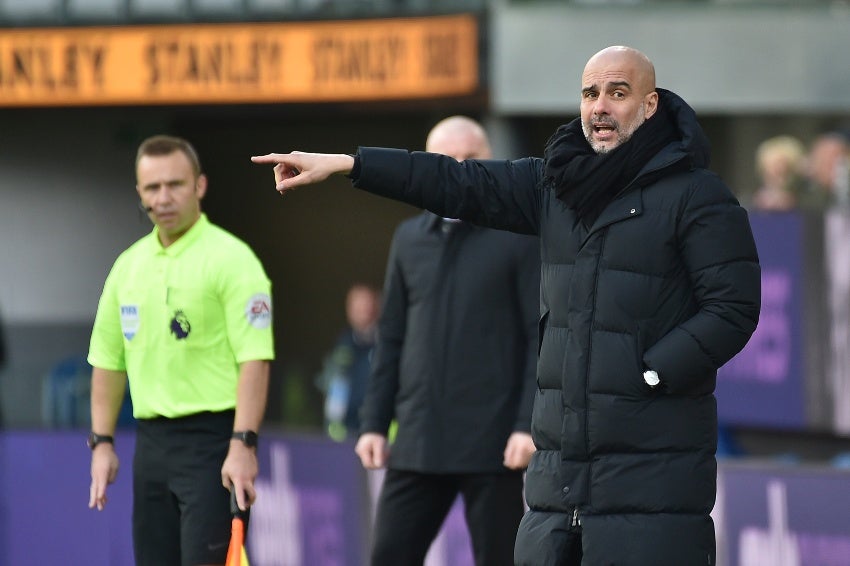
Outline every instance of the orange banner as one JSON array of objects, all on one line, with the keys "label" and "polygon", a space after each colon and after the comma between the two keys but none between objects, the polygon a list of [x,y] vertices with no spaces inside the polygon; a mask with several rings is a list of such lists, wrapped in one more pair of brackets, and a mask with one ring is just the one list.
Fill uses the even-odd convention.
[{"label": "orange banner", "polygon": [[474,15],[460,15],[444,17],[270,24],[173,25],[113,28],[0,29],[0,106],[44,106],[307,102],[403,99],[468,95],[478,90],[478,25]]}]

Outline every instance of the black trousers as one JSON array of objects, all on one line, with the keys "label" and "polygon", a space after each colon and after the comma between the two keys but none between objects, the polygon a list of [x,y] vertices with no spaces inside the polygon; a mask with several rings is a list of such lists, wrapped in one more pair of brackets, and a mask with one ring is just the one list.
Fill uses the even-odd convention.
[{"label": "black trousers", "polygon": [[159,418],[139,421],[133,465],[133,531],[135,562],[137,566],[189,566],[224,563],[230,538],[231,518],[228,491],[221,484],[221,468],[228,451],[234,416],[233,410],[219,413],[203,413],[176,419]]},{"label": "black trousers", "polygon": [[522,472],[511,471],[489,474],[423,474],[407,471],[387,470],[378,503],[371,566],[417,566],[423,564],[429,548],[459,493],[464,501],[466,522],[470,532],[476,566],[513,566],[514,544],[519,523],[524,511],[522,495],[523,485]]}]

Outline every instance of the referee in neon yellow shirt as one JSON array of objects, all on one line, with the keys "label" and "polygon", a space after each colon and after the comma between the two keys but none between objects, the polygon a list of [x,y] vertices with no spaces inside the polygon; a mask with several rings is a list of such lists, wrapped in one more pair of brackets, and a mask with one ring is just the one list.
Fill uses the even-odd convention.
[{"label": "referee in neon yellow shirt", "polygon": [[257,498],[253,484],[259,470],[256,455],[257,433],[266,408],[270,361],[274,356],[271,317],[270,282],[258,258],[246,244],[209,221],[199,206],[208,186],[194,148],[184,139],[157,135],[142,142],[136,157],[137,192],[155,228],[117,257],[104,285],[93,329],[88,360],[93,367],[91,403],[92,431],[88,439],[92,452],[89,508],[104,509],[108,484],[116,479],[119,463],[113,448],[113,437],[127,378],[138,426],[133,468],[133,534],[135,559],[138,566],[215,565],[224,563],[230,534],[229,492],[221,486],[233,485],[240,508],[247,509]]}]

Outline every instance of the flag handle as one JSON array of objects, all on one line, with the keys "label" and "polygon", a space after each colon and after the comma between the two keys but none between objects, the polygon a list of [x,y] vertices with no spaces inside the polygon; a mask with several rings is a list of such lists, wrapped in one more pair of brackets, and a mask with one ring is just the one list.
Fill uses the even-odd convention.
[{"label": "flag handle", "polygon": [[233,516],[231,524],[231,538],[227,554],[225,566],[248,566],[247,558],[244,547],[245,534],[244,529],[244,519],[245,512],[239,509],[234,488],[231,483],[230,494],[230,508]]}]

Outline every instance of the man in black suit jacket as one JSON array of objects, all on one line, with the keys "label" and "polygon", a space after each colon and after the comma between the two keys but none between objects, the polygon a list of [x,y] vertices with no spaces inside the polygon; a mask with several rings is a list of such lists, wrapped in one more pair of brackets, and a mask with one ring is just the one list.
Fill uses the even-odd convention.
[{"label": "man in black suit jacket", "polygon": [[[534,449],[529,430],[535,386],[540,259],[538,238],[489,229],[424,212],[402,223],[395,233],[388,262],[378,342],[367,396],[361,411],[361,434],[355,449],[366,469],[388,467],[378,504],[372,565],[420,565],[458,493],[463,497],[477,565],[512,565],[514,541],[523,512],[523,472]],[[462,160],[470,158],[490,159],[489,140],[478,122],[456,115],[437,124],[428,136],[426,149]],[[390,447],[386,434],[394,417],[398,424],[397,437]]]}]

